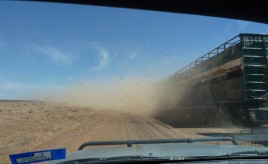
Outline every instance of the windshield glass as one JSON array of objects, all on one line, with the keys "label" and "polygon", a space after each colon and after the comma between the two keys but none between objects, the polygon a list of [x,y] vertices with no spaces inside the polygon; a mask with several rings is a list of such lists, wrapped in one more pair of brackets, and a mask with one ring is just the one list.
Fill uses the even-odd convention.
[{"label": "windshield glass", "polygon": [[[2,2],[0,4],[0,130],[0,161],[9,162],[8,155],[23,152],[66,147],[67,154],[77,150],[82,143],[92,141],[139,140],[186,138],[225,137],[233,137],[243,145],[263,147],[267,146],[266,138],[268,116],[267,97],[267,55],[268,45],[267,24],[257,23],[239,20],[171,13],[84,5],[32,2]],[[210,144],[231,144],[233,142],[210,142]]]}]

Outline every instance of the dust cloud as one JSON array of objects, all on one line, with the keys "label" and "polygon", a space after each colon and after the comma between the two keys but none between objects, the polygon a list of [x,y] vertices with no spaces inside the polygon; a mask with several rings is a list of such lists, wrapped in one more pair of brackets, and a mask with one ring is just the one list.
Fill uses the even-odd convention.
[{"label": "dust cloud", "polygon": [[157,104],[156,87],[155,83],[149,80],[142,78],[134,78],[127,80],[117,80],[98,83],[99,82],[78,82],[71,85],[62,90],[63,91],[53,92],[54,91],[42,93],[43,100],[55,103],[62,103],[73,106],[90,107],[95,109],[104,110],[113,110],[126,112],[130,112],[142,114],[149,114],[155,109]]},{"label": "dust cloud", "polygon": [[160,111],[165,111],[176,108],[179,109],[178,104],[180,104],[184,101],[185,97],[186,94],[190,86],[187,86],[190,84],[180,84],[174,83],[170,80],[166,80],[162,81],[157,84],[157,88],[155,91],[155,96],[158,102],[157,101],[157,105],[155,109],[155,112]]},{"label": "dust cloud", "polygon": [[[213,102],[209,90],[207,95],[202,97],[202,101],[194,99],[200,99],[200,94],[195,94],[196,90],[197,82],[193,81],[177,83],[175,79],[172,79],[160,81],[153,81],[146,78],[130,78],[127,80],[110,80],[99,82],[88,82],[90,81],[77,82],[70,85],[61,90],[43,92],[39,95],[39,99],[52,103],[62,104],[75,107],[86,107],[97,110],[111,110],[142,115],[149,115],[167,124],[177,127],[189,127],[222,126],[230,126],[230,121],[226,119],[225,115],[219,111]],[[210,101],[212,106],[203,106],[201,102],[208,102]]]}]

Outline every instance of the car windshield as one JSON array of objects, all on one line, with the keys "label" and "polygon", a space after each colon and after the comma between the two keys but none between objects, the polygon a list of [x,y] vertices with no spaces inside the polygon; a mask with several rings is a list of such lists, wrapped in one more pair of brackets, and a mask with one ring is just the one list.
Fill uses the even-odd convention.
[{"label": "car windshield", "polygon": [[[268,138],[266,134],[268,117],[267,66],[268,45],[267,24],[231,19],[173,13],[97,6],[38,2],[0,1],[0,144],[0,161],[10,163],[8,155],[24,152],[60,148],[66,148],[67,154],[76,151],[81,144],[92,141],[110,141],[200,138],[230,137],[241,145],[259,147],[266,147]],[[223,145],[233,143],[224,141],[207,141],[206,144]]]}]

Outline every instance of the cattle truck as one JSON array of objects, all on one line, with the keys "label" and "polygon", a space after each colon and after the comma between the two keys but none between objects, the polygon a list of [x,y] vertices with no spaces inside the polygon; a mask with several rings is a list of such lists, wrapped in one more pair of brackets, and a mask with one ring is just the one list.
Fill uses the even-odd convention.
[{"label": "cattle truck", "polygon": [[267,74],[268,40],[268,34],[257,34],[241,33],[191,63],[165,79],[159,83],[166,92],[160,101],[159,100],[161,109],[158,113],[158,117],[165,117],[172,120],[175,115],[180,115],[184,122],[186,117],[189,120],[203,122],[212,118],[225,117],[232,121],[242,122],[248,124],[268,121],[268,107],[267,99],[268,95]]}]

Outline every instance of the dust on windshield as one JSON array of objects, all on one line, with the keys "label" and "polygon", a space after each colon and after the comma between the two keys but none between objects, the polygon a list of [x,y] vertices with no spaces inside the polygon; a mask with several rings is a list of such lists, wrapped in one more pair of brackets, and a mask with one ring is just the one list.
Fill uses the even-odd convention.
[{"label": "dust on windshield", "polygon": [[[8,155],[28,151],[66,147],[68,153],[76,151],[82,143],[90,141],[134,140],[211,137],[224,136],[235,136],[239,141],[239,136],[257,134],[264,135],[267,130],[268,111],[267,104],[267,55],[268,44],[267,25],[246,21],[190,15],[138,10],[65,4],[32,2],[0,2],[0,125],[0,160],[8,163]],[[265,139],[253,140],[244,140],[240,138],[244,145],[267,146]]]}]

